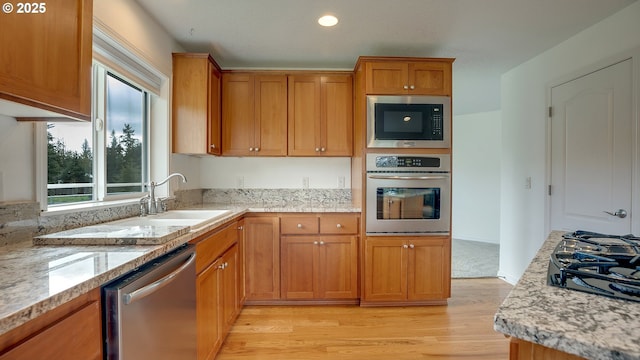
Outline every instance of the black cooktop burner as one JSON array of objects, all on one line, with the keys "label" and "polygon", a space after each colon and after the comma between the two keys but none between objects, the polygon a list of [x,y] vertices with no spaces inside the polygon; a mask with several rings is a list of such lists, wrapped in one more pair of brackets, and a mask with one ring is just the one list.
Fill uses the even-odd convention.
[{"label": "black cooktop burner", "polygon": [[550,285],[612,297],[640,302],[640,238],[630,235],[619,236],[602,234],[584,231],[578,231],[563,235],[563,239],[556,247],[551,256],[548,272],[547,283]]}]

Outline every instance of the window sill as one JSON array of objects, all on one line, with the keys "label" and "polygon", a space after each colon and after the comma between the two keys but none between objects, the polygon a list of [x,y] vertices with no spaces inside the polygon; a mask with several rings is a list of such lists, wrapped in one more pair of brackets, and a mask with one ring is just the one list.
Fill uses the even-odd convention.
[{"label": "window sill", "polygon": [[123,206],[135,204],[139,204],[139,197],[134,199],[128,199],[108,201],[95,202],[81,203],[66,205],[61,205],[51,206],[46,210],[41,213],[42,217],[59,215],[78,212],[80,211],[95,210],[110,208],[118,206]]}]

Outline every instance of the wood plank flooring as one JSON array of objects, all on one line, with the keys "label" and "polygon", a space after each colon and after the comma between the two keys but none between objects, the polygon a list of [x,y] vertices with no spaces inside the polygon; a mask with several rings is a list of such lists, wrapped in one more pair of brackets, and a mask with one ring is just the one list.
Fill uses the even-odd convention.
[{"label": "wood plank flooring", "polygon": [[357,306],[248,306],[243,309],[216,359],[223,360],[259,359],[263,360],[352,359],[381,360],[386,359],[398,360],[413,359],[460,359],[489,360],[508,359],[509,340],[493,330],[493,314],[513,286],[497,278],[477,279],[452,279],[452,295],[447,306],[361,308]]}]

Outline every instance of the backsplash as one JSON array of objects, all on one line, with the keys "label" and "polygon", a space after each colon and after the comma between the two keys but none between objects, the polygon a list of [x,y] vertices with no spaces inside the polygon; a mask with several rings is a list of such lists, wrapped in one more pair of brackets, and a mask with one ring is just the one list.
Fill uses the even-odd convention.
[{"label": "backsplash", "polygon": [[13,202],[8,203],[0,203],[0,247],[26,239],[30,239],[36,232],[38,228],[39,204],[34,202],[23,203]]},{"label": "backsplash", "polygon": [[342,205],[351,203],[351,189],[209,189],[204,191],[202,203],[238,204],[269,205],[283,206],[305,204],[310,206],[325,205]]}]

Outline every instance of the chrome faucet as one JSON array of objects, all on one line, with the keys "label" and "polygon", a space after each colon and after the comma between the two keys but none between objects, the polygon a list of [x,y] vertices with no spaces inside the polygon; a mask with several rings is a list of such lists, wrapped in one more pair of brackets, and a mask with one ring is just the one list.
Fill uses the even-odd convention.
[{"label": "chrome faucet", "polygon": [[[149,188],[148,201],[148,209],[147,214],[158,214],[157,200],[155,197],[155,187],[162,185],[169,181],[172,178],[178,176],[182,178],[182,182],[186,184],[187,180],[186,177],[180,173],[172,173],[165,179],[157,183],[152,181],[148,184]],[[161,207],[162,209],[162,204]]]}]

